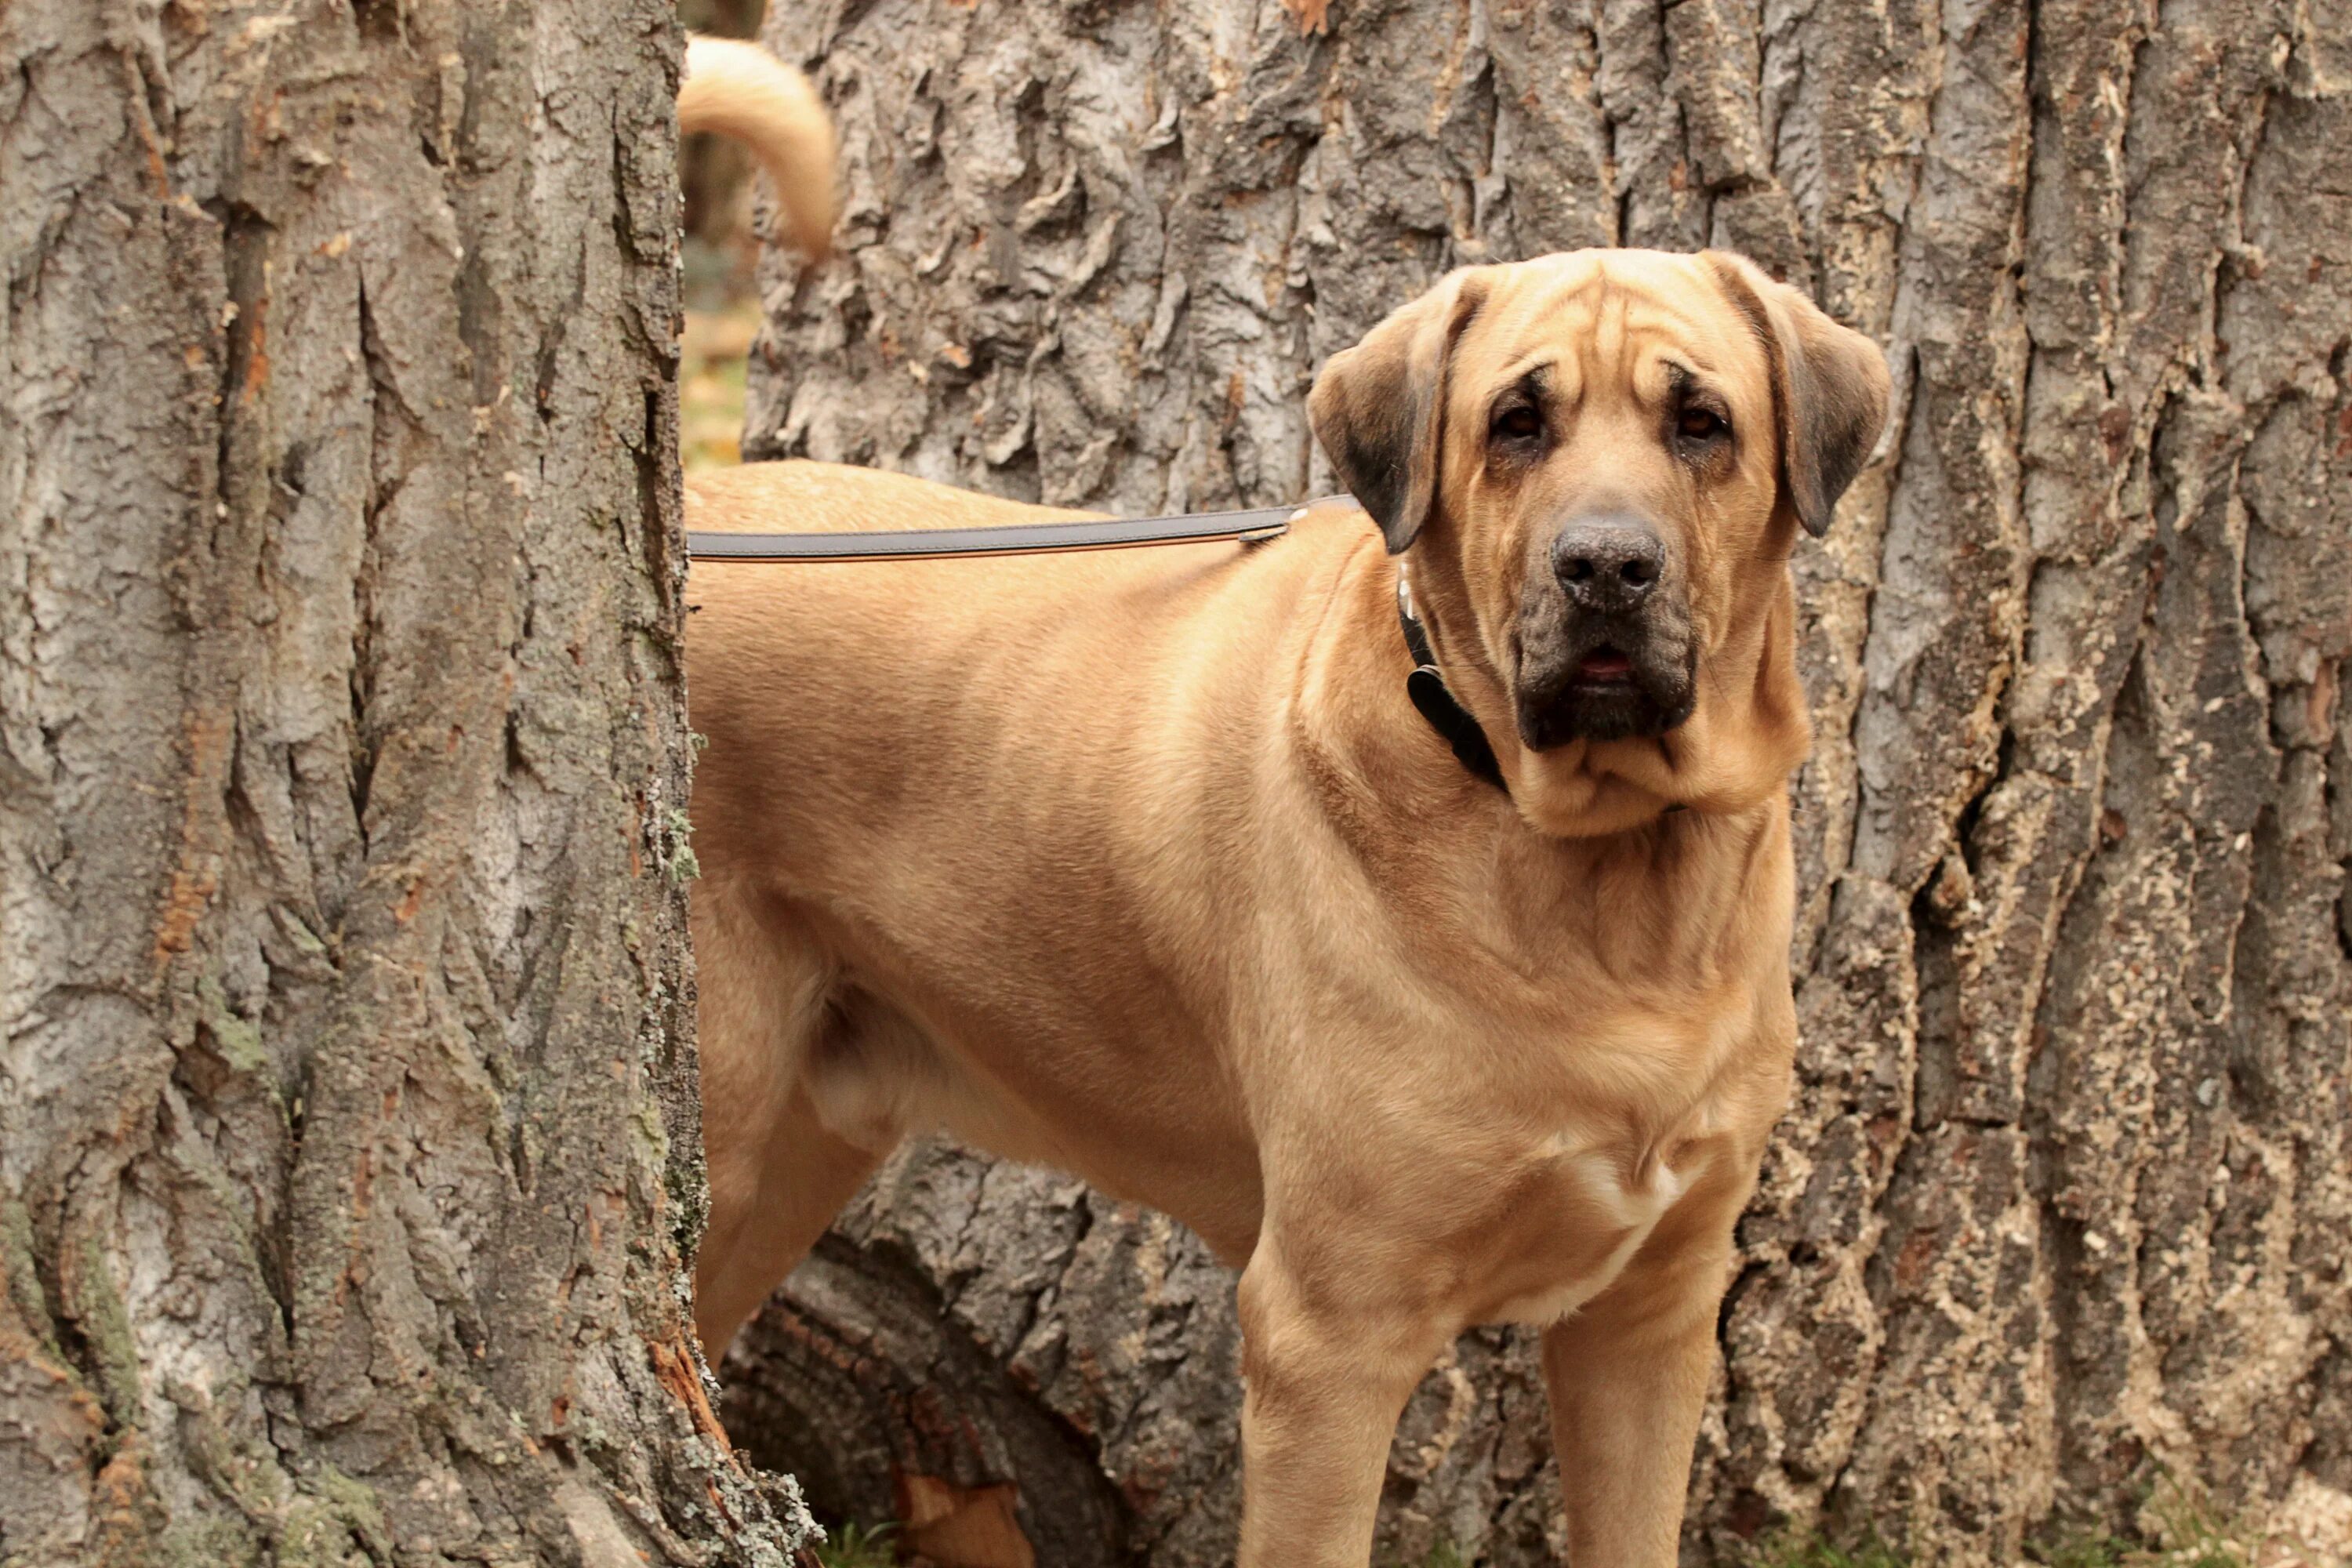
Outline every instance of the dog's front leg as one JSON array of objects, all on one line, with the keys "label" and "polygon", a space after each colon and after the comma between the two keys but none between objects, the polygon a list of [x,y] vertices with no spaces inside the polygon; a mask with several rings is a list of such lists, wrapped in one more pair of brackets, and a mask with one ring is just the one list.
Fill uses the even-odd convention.
[{"label": "dog's front leg", "polygon": [[1244,1401],[1243,1421],[1244,1508],[1237,1568],[1366,1568],[1386,1462],[1402,1406],[1442,1345],[1443,1330],[1402,1308],[1370,1270],[1306,1279],[1284,1264],[1277,1247],[1263,1241],[1241,1279],[1238,1302],[1244,1338]]},{"label": "dog's front leg", "polygon": [[1728,1272],[1727,1220],[1717,1237],[1688,1240],[1655,1238],[1612,1288],[1580,1313],[1545,1331],[1541,1346],[1566,1513],[1571,1568],[1672,1568],[1675,1564],[1695,1438],[1716,1354],[1715,1322]]}]

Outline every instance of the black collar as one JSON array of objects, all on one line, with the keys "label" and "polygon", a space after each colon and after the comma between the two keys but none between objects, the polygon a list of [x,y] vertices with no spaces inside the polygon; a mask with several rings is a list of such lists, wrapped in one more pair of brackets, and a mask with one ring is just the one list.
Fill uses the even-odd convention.
[{"label": "black collar", "polygon": [[1397,608],[1402,633],[1415,667],[1406,679],[1406,691],[1414,707],[1451,748],[1461,764],[1476,777],[1508,794],[1491,744],[1475,720],[1448,689],[1437,667],[1433,647],[1413,607],[1408,580],[1401,563],[1397,582]]}]

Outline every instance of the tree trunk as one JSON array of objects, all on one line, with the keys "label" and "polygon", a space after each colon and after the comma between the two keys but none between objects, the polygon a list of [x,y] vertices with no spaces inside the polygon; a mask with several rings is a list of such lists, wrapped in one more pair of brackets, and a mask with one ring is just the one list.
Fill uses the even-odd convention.
[{"label": "tree trunk", "polygon": [[[780,16],[771,39],[821,70],[843,124],[845,258],[801,282],[773,273],[747,449],[884,465],[1004,494],[1134,512],[1277,503],[1331,487],[1303,416],[1312,370],[1449,266],[1593,245],[1740,247],[1890,345],[1899,395],[1882,459],[1797,564],[1818,746],[1799,783],[1801,1083],[1740,1233],[1745,1262],[1721,1320],[1726,1367],[1696,1459],[1686,1552],[1697,1563],[1783,1519],[1880,1531],[1937,1563],[1995,1563],[2074,1520],[2123,1522],[2158,1467],[2255,1513],[2352,1489],[2352,1185],[2343,868],[2352,840],[2343,660],[2352,646],[2352,16],[2340,0],[1893,0],[1874,6],[1723,0],[1192,5],[874,0]],[[1050,1178],[934,1148],[900,1158],[772,1307],[735,1361],[731,1410],[755,1449],[807,1460],[824,1505],[870,1510],[899,1472],[1020,1483],[1033,1535],[1093,1542],[1053,1562],[1211,1564],[1231,1549],[1237,1390],[1230,1284],[1187,1234]],[[1529,1337],[1474,1333],[1412,1403],[1393,1458],[1381,1549],[1412,1557],[1447,1537],[1500,1564],[1547,1560],[1557,1511]],[[827,1468],[799,1436],[821,1410],[843,1453]],[[1090,1458],[1089,1485],[1059,1490],[1066,1454]]]},{"label": "tree trunk", "polygon": [[665,1],[16,0],[0,8],[0,1560],[11,1564],[782,1563],[800,1537],[796,1497],[740,1469],[705,1405],[677,1263],[700,1223],[688,972],[674,377],[676,29]]}]

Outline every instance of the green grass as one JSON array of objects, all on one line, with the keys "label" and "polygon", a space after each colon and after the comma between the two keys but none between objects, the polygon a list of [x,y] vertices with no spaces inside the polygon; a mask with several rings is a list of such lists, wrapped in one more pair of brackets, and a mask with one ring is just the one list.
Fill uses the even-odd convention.
[{"label": "green grass", "polygon": [[852,1523],[829,1531],[826,1542],[816,1550],[816,1559],[823,1568],[896,1568],[897,1559],[891,1542],[893,1527],[866,1528]]},{"label": "green grass", "polygon": [[2124,1568],[2124,1545],[2106,1534],[2075,1534],[2063,1537],[2056,1544],[2043,1549],[2042,1560],[2050,1568]]},{"label": "green grass", "polygon": [[[2150,1496],[2143,1517],[2156,1532],[2153,1542],[2129,1541],[2104,1532],[2077,1533],[2037,1548],[2032,1560],[2047,1568],[2252,1568],[2254,1554],[2247,1544],[2248,1533],[2238,1522],[2220,1517],[2189,1490],[2164,1480]],[[1786,1530],[1763,1539],[1726,1568],[1908,1568],[1908,1559],[1870,1535],[1842,1543],[1815,1531]],[[852,1524],[837,1528],[815,1556],[824,1568],[896,1568],[892,1527],[868,1528]],[[1441,1542],[1417,1562],[1388,1560],[1383,1568],[1472,1568],[1473,1560],[1453,1542]]]},{"label": "green grass", "polygon": [[2142,1511],[2142,1519],[2153,1532],[2153,1541],[2124,1541],[2100,1531],[2065,1535],[2041,1555],[2050,1568],[2251,1568],[2255,1559],[2254,1534],[2242,1521],[2230,1520],[2215,1512],[2198,1492],[2168,1476],[2156,1480]]},{"label": "green grass", "polygon": [[[2032,1550],[2032,1561],[2051,1568],[2253,1568],[2252,1533],[2242,1522],[2220,1516],[2193,1491],[2168,1479],[2158,1482],[2141,1516],[2153,1539],[2133,1541],[2098,1530],[2063,1535]],[[1843,1544],[1811,1531],[1787,1531],[1768,1538],[1749,1550],[1736,1568],[1907,1568],[1908,1559],[1871,1537]]]},{"label": "green grass", "polygon": [[[2218,1517],[2202,1498],[2168,1477],[2158,1481],[2146,1511],[2155,1523],[2160,1545],[2154,1548],[2119,1551],[2112,1559],[2116,1568],[2251,1568],[2253,1553],[2246,1543],[2251,1534],[2238,1522]],[[2107,1568],[2107,1564],[2093,1558],[2085,1559],[2085,1568]]]},{"label": "green grass", "polygon": [[1453,1542],[1441,1542],[1432,1548],[1428,1554],[1417,1563],[1400,1564],[1398,1568],[1470,1568],[1470,1562]]},{"label": "green grass", "polygon": [[1753,1548],[1740,1568],[1906,1568],[1905,1559],[1870,1536],[1853,1545],[1841,1545],[1812,1532],[1780,1531]]}]

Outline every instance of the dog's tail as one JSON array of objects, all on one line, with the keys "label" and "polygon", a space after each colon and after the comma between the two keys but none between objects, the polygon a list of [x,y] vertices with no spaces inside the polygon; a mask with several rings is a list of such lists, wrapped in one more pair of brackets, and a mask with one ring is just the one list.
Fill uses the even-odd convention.
[{"label": "dog's tail", "polygon": [[689,38],[677,110],[681,132],[715,132],[741,142],[756,156],[770,176],[779,208],[793,242],[812,259],[824,258],[829,248],[834,216],[835,132],[822,102],[805,77],[752,43],[696,36]]}]

